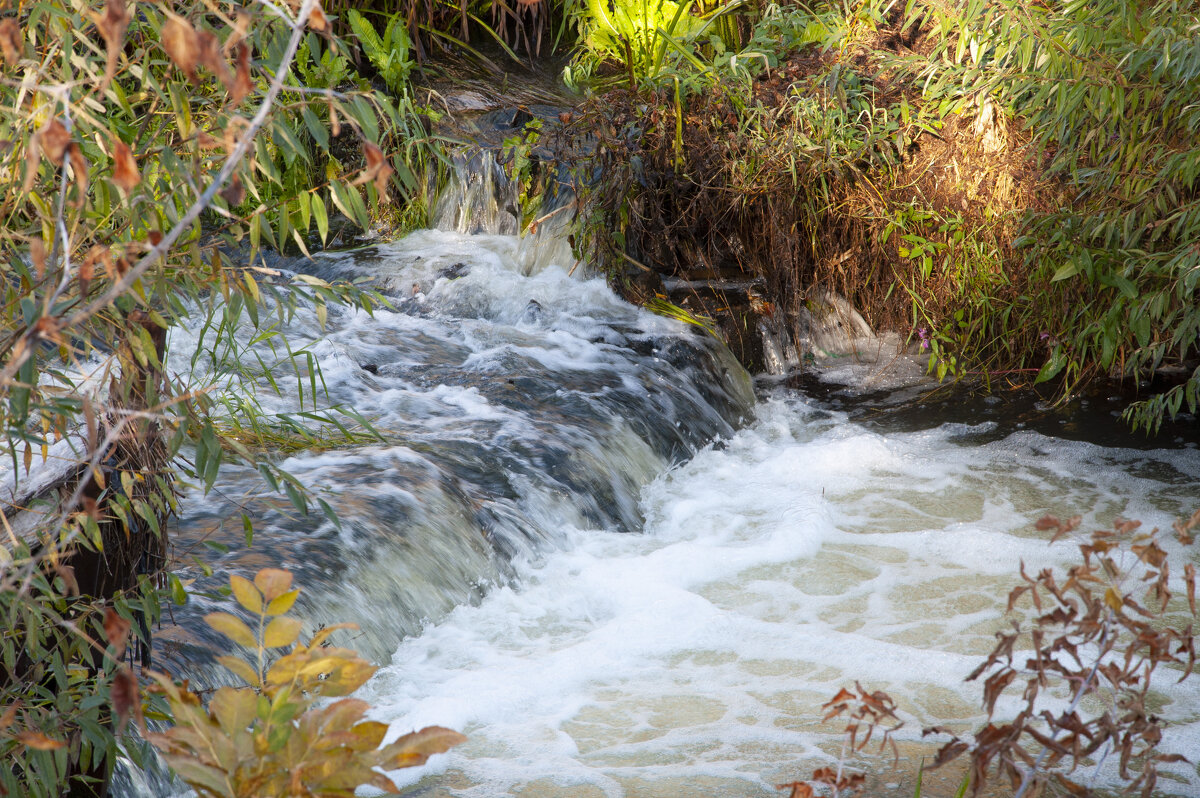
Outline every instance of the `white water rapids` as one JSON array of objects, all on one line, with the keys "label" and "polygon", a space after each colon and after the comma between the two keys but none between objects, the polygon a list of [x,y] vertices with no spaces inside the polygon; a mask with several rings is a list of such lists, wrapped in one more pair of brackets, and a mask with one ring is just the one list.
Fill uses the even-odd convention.
[{"label": "white water rapids", "polygon": [[[436,722],[467,732],[471,741],[410,778],[429,788],[419,795],[651,796],[780,794],[773,788],[837,760],[841,725],[820,723],[822,704],[854,680],[892,694],[909,722],[899,738],[917,741],[922,725],[943,724],[964,733],[981,725],[981,686],[962,681],[991,647],[1021,560],[1032,571],[1078,554],[1069,541],[1050,546],[1030,522],[1049,510],[1108,522],[1116,513],[1162,526],[1199,500],[1200,461],[1194,451],[1135,453],[1019,432],[985,446],[971,443],[970,430],[947,425],[926,432],[882,435],[813,409],[795,396],[760,402],[755,424],[653,482],[642,494],[647,521],[643,535],[575,533],[569,549],[523,570],[517,586],[495,592],[476,607],[461,607],[441,623],[401,645],[392,661],[363,692],[397,733]],[[1200,695],[1194,685],[1161,693],[1161,714],[1177,721],[1163,746],[1200,762]],[[873,780],[869,794],[911,795],[919,761],[929,750],[908,749],[898,772]],[[1197,795],[1199,785],[1192,770],[1180,783],[1165,782],[1166,794]],[[865,767],[888,771],[891,757],[881,756]]]},{"label": "white water rapids", "polygon": [[[921,741],[921,726],[940,724],[966,733],[982,724],[981,685],[962,681],[992,646],[1022,560],[1029,571],[1073,561],[1075,543],[1050,544],[1032,524],[1045,513],[1085,515],[1085,529],[1123,515],[1165,528],[1200,505],[1200,456],[1194,448],[1137,451],[1063,440],[990,422],[969,426],[931,421],[920,432],[865,425],[794,390],[764,385],[751,407],[746,376],[702,332],[629,306],[576,265],[562,241],[468,234],[477,227],[460,214],[446,223],[454,232],[423,231],[401,242],[357,253],[320,256],[311,271],[325,277],[369,275],[398,305],[371,315],[331,310],[326,335],[304,316],[284,330],[297,347],[307,341],[321,362],[329,399],[356,408],[384,432],[384,442],[289,457],[283,466],[336,506],[344,527],[270,508],[257,510],[255,546],[242,552],[235,495],[262,490],[254,475],[228,468],[211,497],[190,497],[176,541],[212,537],[234,544],[217,569],[246,573],[270,564],[295,570],[310,622],[356,621],[365,628],[356,644],[384,663],[361,693],[396,736],[433,723],[461,730],[470,741],[422,768],[393,774],[417,796],[498,796],[765,796],[839,758],[841,725],[821,722],[823,703],[854,681],[894,697],[907,724],[898,734],[903,758],[895,768],[887,756],[851,762],[870,773],[868,795],[911,795],[921,757],[931,757],[938,743]],[[1162,746],[1200,763],[1200,681],[1175,686],[1167,673],[1152,695],[1156,712],[1172,722]],[[175,611],[181,626],[158,637],[167,662],[186,662],[208,601]],[[1176,765],[1159,785],[1165,795],[1200,795],[1200,779],[1193,765]],[[126,794],[163,796],[166,786],[127,772],[117,783]],[[261,383],[233,385],[278,410],[294,410],[294,397],[276,397]],[[925,776],[926,796],[952,796],[960,773]],[[467,196],[486,215],[500,207],[484,179]],[[1075,774],[1085,783],[1110,784],[1112,767]],[[173,345],[190,346],[197,332],[184,330]],[[1017,707],[1005,698],[1000,718]]]}]

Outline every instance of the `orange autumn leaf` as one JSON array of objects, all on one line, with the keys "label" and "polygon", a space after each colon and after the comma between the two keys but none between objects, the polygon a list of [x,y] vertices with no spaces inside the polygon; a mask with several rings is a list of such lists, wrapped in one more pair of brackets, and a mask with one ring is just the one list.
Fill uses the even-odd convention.
[{"label": "orange autumn leaf", "polygon": [[34,731],[24,731],[15,735],[15,738],[24,745],[35,750],[46,751],[56,750],[65,747],[66,743],[58,740],[53,739],[40,732]]},{"label": "orange autumn leaf", "polygon": [[131,623],[126,619],[121,617],[111,606],[106,608],[103,626],[108,643],[115,649],[115,658],[120,659],[124,654],[131,631]]},{"label": "orange autumn leaf", "polygon": [[94,15],[95,24],[106,44],[106,64],[105,73],[101,83],[101,90],[105,89],[110,83],[115,75],[117,65],[124,43],[124,37],[130,21],[130,17],[124,0],[108,0],[103,14]]},{"label": "orange autumn leaf", "polygon": [[322,32],[326,31],[329,27],[328,22],[319,4],[313,7],[308,20],[308,26],[315,31]]},{"label": "orange autumn leaf", "polygon": [[191,80],[195,81],[195,70],[200,58],[200,44],[196,31],[189,22],[179,17],[171,15],[163,26],[161,33],[162,44],[167,54],[181,71]]},{"label": "orange autumn leaf", "polygon": [[141,179],[131,148],[123,140],[117,139],[113,141],[113,180],[124,191],[129,192],[140,183]]},{"label": "orange autumn leaf", "polygon": [[140,727],[142,723],[142,712],[139,692],[136,678],[128,665],[123,665],[114,676],[110,692],[115,713],[117,717],[117,726],[118,730],[123,728],[131,716],[136,718]]},{"label": "orange autumn leaf", "polygon": [[387,161],[381,148],[368,141],[363,143],[363,153],[366,161],[366,165],[358,177],[353,181],[351,185],[359,185],[372,180],[381,200],[385,198],[388,179],[395,171]]},{"label": "orange autumn leaf", "polygon": [[38,134],[39,143],[42,153],[56,166],[61,165],[70,142],[70,135],[66,128],[58,119],[54,118],[48,121]]}]

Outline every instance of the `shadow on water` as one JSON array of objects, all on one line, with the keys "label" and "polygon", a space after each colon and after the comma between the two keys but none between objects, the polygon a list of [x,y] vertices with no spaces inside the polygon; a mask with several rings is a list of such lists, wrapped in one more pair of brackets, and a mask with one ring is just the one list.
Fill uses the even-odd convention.
[{"label": "shadow on water", "polygon": [[974,428],[963,432],[963,441],[980,444],[1003,439],[1016,430],[1030,430],[1052,438],[1086,442],[1102,446],[1141,450],[1160,449],[1194,449],[1200,446],[1200,425],[1194,415],[1182,412],[1173,420],[1165,420],[1156,436],[1133,430],[1120,415],[1129,404],[1170,387],[1174,384],[1161,379],[1138,386],[1131,382],[1099,381],[1061,403],[1056,403],[1053,388],[1020,387],[987,391],[983,386],[960,383],[937,384],[929,383],[901,388],[863,391],[853,387],[822,381],[816,373],[805,372],[782,377],[758,377],[759,392],[786,389],[798,391],[828,410],[846,414],[849,419],[881,432],[917,432],[952,423]]}]

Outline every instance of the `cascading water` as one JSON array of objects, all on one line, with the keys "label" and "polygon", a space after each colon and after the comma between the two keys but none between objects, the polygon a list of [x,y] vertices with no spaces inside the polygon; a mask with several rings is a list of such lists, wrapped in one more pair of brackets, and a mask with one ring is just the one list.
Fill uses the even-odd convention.
[{"label": "cascading water", "polygon": [[[305,269],[324,278],[366,275],[395,301],[396,311],[330,312],[326,334],[302,317],[285,331],[292,341],[314,340],[330,399],[373,419],[385,442],[294,456],[283,465],[337,508],[343,527],[277,510],[257,514],[255,544],[218,557],[217,567],[247,573],[269,564],[291,568],[304,590],[312,623],[351,620],[364,627],[356,646],[388,665],[361,692],[396,735],[431,723],[459,728],[470,741],[418,771],[395,774],[422,796],[762,796],[837,759],[840,729],[820,724],[822,702],[853,681],[892,693],[911,722],[900,734],[904,759],[895,771],[877,762],[871,795],[910,795],[920,758],[934,749],[920,743],[920,726],[938,723],[966,730],[980,723],[979,687],[962,681],[991,647],[1020,561],[1030,569],[1066,562],[1075,552],[1069,542],[1050,546],[1031,523],[1047,511],[1104,523],[1120,513],[1162,526],[1200,504],[1200,459],[1194,449],[1131,451],[984,424],[868,425],[778,386],[755,406],[746,375],[721,346],[697,330],[632,308],[575,266],[568,247],[549,230],[518,241],[499,219],[516,199],[485,157],[482,171],[464,171],[455,202],[444,201],[437,215],[451,230],[418,232],[399,243],[320,257]],[[241,538],[233,497],[258,489],[254,476],[231,469],[221,476],[217,497],[189,500],[176,540]],[[1155,692],[1159,713],[1175,722],[1162,745],[1200,762],[1200,691],[1187,684]],[[164,637],[167,662],[182,661],[208,604],[196,600]],[[1165,794],[1197,795],[1200,780],[1191,766],[1177,766]],[[163,786],[123,782],[125,794],[162,795]],[[949,789],[926,774],[926,794],[952,794]],[[278,409],[294,409],[294,398],[276,397]]]},{"label": "cascading water", "polygon": [[[187,551],[203,541],[229,550],[204,556],[218,574],[213,587],[230,572],[248,574],[268,565],[291,569],[303,589],[307,618],[313,625],[348,620],[362,627],[353,645],[384,662],[402,639],[513,580],[525,566],[568,544],[575,530],[636,532],[644,525],[639,492],[654,478],[719,438],[729,437],[750,414],[754,399],[749,377],[722,345],[701,330],[632,307],[615,296],[600,277],[584,277],[564,239],[548,223],[536,237],[508,235],[515,198],[488,152],[461,161],[459,174],[437,206],[437,215],[452,229],[419,231],[394,244],[320,256],[300,268],[321,279],[367,277],[395,306],[368,313],[330,307],[323,332],[314,313],[299,313],[279,331],[294,350],[306,346],[320,363],[319,395],[325,404],[349,407],[369,419],[384,440],[366,445],[300,453],[281,465],[337,510],[340,529],[317,513],[301,517],[284,501],[249,504],[255,530],[253,547],[243,546],[241,520],[246,497],[262,497],[260,477],[249,469],[225,468],[210,496],[189,496],[174,536],[176,547]],[[160,665],[202,683],[223,681],[222,670],[201,664],[212,657],[205,644],[220,644],[199,620],[214,603],[195,594],[187,606],[173,610],[175,625],[157,636]],[[287,377],[233,385],[230,393],[253,391],[266,412],[309,410]],[[174,330],[173,351],[193,351],[204,329]],[[117,783],[126,793],[161,794],[163,786],[126,786],[127,773]]]},{"label": "cascading water", "polygon": [[[891,693],[910,722],[899,734],[903,759],[895,772],[887,755],[866,766],[874,772],[867,795],[911,796],[920,759],[936,749],[919,743],[921,727],[940,723],[964,732],[981,724],[979,683],[963,683],[1006,626],[1003,607],[1021,561],[1030,572],[1078,557],[1071,541],[1050,546],[1030,523],[1046,511],[1086,512],[1090,524],[1122,513],[1161,526],[1200,501],[1200,461],[1194,450],[1139,452],[1064,441],[1021,430],[995,440],[995,425],[936,425],[918,432],[875,432],[783,391],[759,404],[755,423],[653,482],[643,494],[644,535],[576,535],[568,550],[525,572],[518,590],[501,590],[476,607],[460,607],[439,625],[405,642],[365,693],[397,733],[438,720],[464,730],[472,739],[419,775],[423,796],[599,796],[764,795],[837,760],[841,725],[820,723],[823,703],[854,681]],[[1161,747],[1196,760],[1200,750],[1200,690],[1176,684],[1173,672],[1162,675],[1156,711],[1174,723]],[[1159,783],[1165,795],[1196,795],[1196,771],[1183,765],[1177,782]],[[947,784],[926,773],[925,795],[952,795],[961,772]],[[1104,786],[1112,767],[1095,778]]]}]

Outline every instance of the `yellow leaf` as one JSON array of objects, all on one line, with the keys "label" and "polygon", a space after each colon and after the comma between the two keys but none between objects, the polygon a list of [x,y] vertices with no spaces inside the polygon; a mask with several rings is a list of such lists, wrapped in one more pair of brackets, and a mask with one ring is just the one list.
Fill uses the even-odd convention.
[{"label": "yellow leaf", "polygon": [[363,750],[373,750],[378,747],[385,737],[388,730],[388,725],[377,721],[364,721],[354,725],[352,731],[355,736],[361,738]]},{"label": "yellow leaf", "polygon": [[299,620],[291,617],[282,616],[273,618],[266,628],[264,635],[264,646],[269,647],[283,647],[291,645],[298,639],[302,624]]},{"label": "yellow leaf", "polygon": [[230,584],[234,595],[239,604],[245,609],[254,614],[261,614],[263,609],[262,598],[257,588],[248,580],[241,576],[234,575],[230,576]]},{"label": "yellow leaf", "polygon": [[292,582],[292,576],[289,572],[278,569],[267,568],[259,571],[254,578],[254,583],[262,593],[265,600],[270,602],[289,590]]},{"label": "yellow leaf", "polygon": [[328,626],[318,631],[308,643],[308,648],[314,648],[323,644],[325,641],[333,632],[344,629],[349,630],[358,630],[358,625],[351,623],[340,623]]},{"label": "yellow leaf", "polygon": [[266,615],[271,616],[280,615],[288,611],[294,604],[299,594],[299,590],[291,590],[270,601],[266,609]]},{"label": "yellow leaf", "polygon": [[1120,611],[1123,605],[1123,598],[1116,592],[1114,588],[1111,587],[1106,590],[1105,597],[1105,601],[1108,606],[1115,611]]},{"label": "yellow leaf", "polygon": [[346,660],[344,656],[335,655],[331,656],[313,656],[307,663],[301,663],[297,669],[297,673],[303,677],[321,676],[330,673],[343,665]]},{"label": "yellow leaf", "polygon": [[319,287],[329,288],[331,287],[329,283],[321,278],[310,275],[303,274],[299,274],[294,277],[297,282],[302,282],[309,285]]},{"label": "yellow leaf", "polygon": [[239,658],[231,656],[224,656],[216,658],[219,663],[250,685],[256,686],[260,685],[259,677],[252,666],[243,660]]},{"label": "yellow leaf", "polygon": [[245,283],[255,303],[257,304],[261,303],[261,296],[256,282],[251,274],[247,270],[243,274]]},{"label": "yellow leaf", "polygon": [[227,735],[231,736],[236,732],[245,732],[253,722],[256,716],[257,704],[257,694],[249,688],[236,689],[229,687],[221,687],[214,694],[209,704],[209,709]]},{"label": "yellow leaf", "polygon": [[231,614],[220,612],[205,616],[206,623],[215,630],[225,635],[238,644],[250,648],[256,648],[257,644],[251,630],[239,619]]},{"label": "yellow leaf", "polygon": [[325,678],[313,686],[314,690],[327,697],[336,697],[348,695],[356,690],[368,681],[377,668],[365,660],[357,659],[346,661]]},{"label": "yellow leaf", "polygon": [[458,732],[442,727],[425,727],[402,737],[386,747],[383,752],[386,759],[385,767],[390,769],[411,767],[421,765],[432,755],[443,752],[466,741],[466,737]]}]

